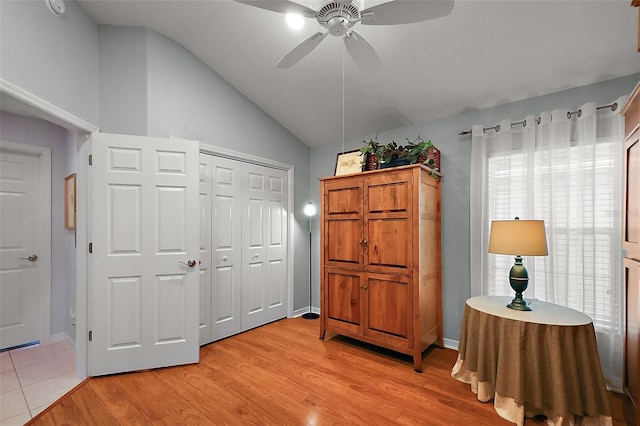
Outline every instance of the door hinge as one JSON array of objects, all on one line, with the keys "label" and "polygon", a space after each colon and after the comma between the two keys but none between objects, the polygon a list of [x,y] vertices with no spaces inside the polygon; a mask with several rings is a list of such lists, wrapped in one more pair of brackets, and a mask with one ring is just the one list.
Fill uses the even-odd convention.
[{"label": "door hinge", "polygon": [[88,157],[88,161],[89,165],[92,165],[92,155],[89,155]]},{"label": "door hinge", "polygon": [[93,243],[89,243],[89,250],[88,248],[89,253],[92,253],[93,247]]},{"label": "door hinge", "polygon": [[91,343],[92,339],[92,331],[91,329],[88,333],[88,339]]}]

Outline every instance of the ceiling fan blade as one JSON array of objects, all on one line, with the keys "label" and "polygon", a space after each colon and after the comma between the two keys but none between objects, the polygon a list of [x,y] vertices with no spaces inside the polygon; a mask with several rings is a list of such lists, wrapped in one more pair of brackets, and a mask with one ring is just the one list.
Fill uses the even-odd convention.
[{"label": "ceiling fan blade", "polygon": [[236,0],[237,2],[268,10],[285,14],[290,13],[296,13],[308,18],[314,18],[318,15],[316,11],[300,4],[286,0]]},{"label": "ceiling fan blade", "polygon": [[344,43],[348,53],[357,65],[364,70],[378,70],[381,66],[381,62],[374,48],[362,35],[355,31],[351,31],[343,37]]},{"label": "ceiling fan blade", "polygon": [[306,56],[322,42],[329,32],[317,32],[302,42],[285,55],[276,65],[276,68],[284,69],[289,68],[297,63]]},{"label": "ceiling fan blade", "polygon": [[389,25],[413,23],[425,21],[449,15],[452,11],[454,4],[454,0],[433,0],[427,1],[405,0],[396,0],[383,3],[361,11],[361,23],[364,25]]}]

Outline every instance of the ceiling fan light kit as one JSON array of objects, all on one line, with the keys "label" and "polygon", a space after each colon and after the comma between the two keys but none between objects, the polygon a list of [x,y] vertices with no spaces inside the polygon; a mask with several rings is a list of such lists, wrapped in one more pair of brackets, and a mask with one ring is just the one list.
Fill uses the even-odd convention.
[{"label": "ceiling fan light kit", "polygon": [[298,13],[307,18],[314,18],[326,31],[316,33],[295,47],[289,52],[276,64],[276,68],[289,68],[297,63],[313,51],[328,34],[338,37],[342,37],[347,51],[357,65],[366,70],[379,68],[381,64],[380,60],[373,46],[360,34],[352,29],[356,24],[369,25],[394,25],[420,22],[438,18],[450,14],[453,8],[454,0],[425,1],[405,0],[389,1],[361,10],[355,0],[326,0],[317,11],[289,0],[235,0],[238,2],[263,9],[280,13]]}]

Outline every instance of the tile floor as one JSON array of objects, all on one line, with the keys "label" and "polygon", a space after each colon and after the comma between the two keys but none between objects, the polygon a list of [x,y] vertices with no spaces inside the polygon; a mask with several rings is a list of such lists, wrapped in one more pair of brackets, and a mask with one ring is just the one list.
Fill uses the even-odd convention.
[{"label": "tile floor", "polygon": [[73,351],[64,341],[44,346],[34,346],[16,349],[0,353],[0,426],[22,425],[81,382],[75,376],[75,356]]}]

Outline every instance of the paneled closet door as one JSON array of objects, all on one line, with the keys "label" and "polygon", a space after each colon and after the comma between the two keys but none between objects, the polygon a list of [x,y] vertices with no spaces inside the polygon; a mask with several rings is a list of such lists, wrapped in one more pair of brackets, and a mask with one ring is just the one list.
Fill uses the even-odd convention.
[{"label": "paneled closet door", "polygon": [[216,340],[236,334],[242,331],[242,220],[242,162],[212,156],[212,187],[211,230],[210,234],[212,241],[211,249],[212,259],[211,295],[212,317],[212,340]]},{"label": "paneled closet door", "polygon": [[288,183],[287,172],[257,165],[243,164],[243,201],[242,224],[243,239],[242,272],[242,297],[243,331],[272,321],[286,317],[287,284],[286,252],[288,211],[287,206]]},{"label": "paneled closet door", "polygon": [[199,307],[200,305],[199,320],[199,344],[203,345],[212,341],[211,322],[212,313],[211,278],[211,246],[212,242],[211,227],[212,218],[211,214],[212,208],[212,177],[213,157],[205,154],[200,154],[199,166],[200,214],[200,275],[199,280],[200,292]]}]

